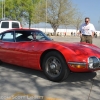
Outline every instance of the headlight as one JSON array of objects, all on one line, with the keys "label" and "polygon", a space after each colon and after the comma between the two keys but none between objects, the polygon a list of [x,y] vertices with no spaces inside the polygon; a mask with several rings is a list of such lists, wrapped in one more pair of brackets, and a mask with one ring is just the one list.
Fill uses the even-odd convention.
[{"label": "headlight", "polygon": [[92,69],[100,67],[99,66],[100,61],[99,60],[97,57],[89,57],[88,64],[89,62],[89,68]]}]

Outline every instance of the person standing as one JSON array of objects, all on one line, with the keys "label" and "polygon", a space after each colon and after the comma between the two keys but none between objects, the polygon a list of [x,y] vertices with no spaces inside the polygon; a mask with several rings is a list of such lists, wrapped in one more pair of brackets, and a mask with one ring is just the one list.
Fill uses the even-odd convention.
[{"label": "person standing", "polygon": [[85,23],[83,23],[80,27],[79,31],[81,40],[79,41],[82,42],[91,43],[92,45],[92,39],[94,35],[95,29],[94,25],[91,23],[90,22],[90,18],[88,17],[85,18]]}]

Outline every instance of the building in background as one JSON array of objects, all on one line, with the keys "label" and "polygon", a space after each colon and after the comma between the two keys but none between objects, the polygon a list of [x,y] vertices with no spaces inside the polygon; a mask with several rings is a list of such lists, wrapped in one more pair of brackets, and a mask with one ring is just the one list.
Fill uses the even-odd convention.
[{"label": "building in background", "polygon": [[[77,35],[76,30],[77,29],[57,29],[56,34],[56,35],[60,36],[69,35],[74,35],[72,36]],[[33,28],[31,29],[36,29],[40,30],[49,35],[53,35],[53,31],[54,32],[52,28]],[[74,34],[71,34],[72,33]]]}]

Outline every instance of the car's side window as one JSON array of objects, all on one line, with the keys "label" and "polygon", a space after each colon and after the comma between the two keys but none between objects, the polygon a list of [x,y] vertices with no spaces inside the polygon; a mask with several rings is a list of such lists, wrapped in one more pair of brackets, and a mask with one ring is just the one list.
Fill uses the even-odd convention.
[{"label": "car's side window", "polygon": [[15,31],[15,34],[16,42],[29,41],[33,40],[32,39],[32,36],[30,31]]},{"label": "car's side window", "polygon": [[7,32],[3,34],[2,41],[14,42],[14,36],[13,32]]},{"label": "car's side window", "polygon": [[46,36],[40,31],[35,30],[37,31],[33,30],[35,31],[26,31],[20,30],[22,31],[15,31],[15,41],[18,42],[25,42],[23,41],[27,42],[25,41],[30,41],[41,40],[39,41],[43,40],[46,40]]},{"label": "car's side window", "polygon": [[34,37],[38,40],[45,40],[45,36],[40,32],[42,31],[34,31],[30,34],[33,34],[33,37],[34,35],[33,40],[34,38]]}]

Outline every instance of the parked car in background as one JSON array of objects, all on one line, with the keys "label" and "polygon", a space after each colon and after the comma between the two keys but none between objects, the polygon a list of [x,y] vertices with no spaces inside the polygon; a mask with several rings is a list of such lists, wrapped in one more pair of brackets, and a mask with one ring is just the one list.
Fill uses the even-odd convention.
[{"label": "parked car in background", "polygon": [[52,81],[58,82],[66,79],[70,73],[71,72],[89,72],[93,71],[100,70],[100,48],[92,44],[86,43],[76,43],[60,42],[54,41],[43,33],[43,32],[38,30],[32,29],[12,29],[1,33],[0,36],[0,61],[25,67],[43,71],[48,79]]},{"label": "parked car in background", "polygon": [[7,30],[15,28],[22,28],[21,23],[19,21],[7,20],[1,20],[0,23],[0,33]]}]

